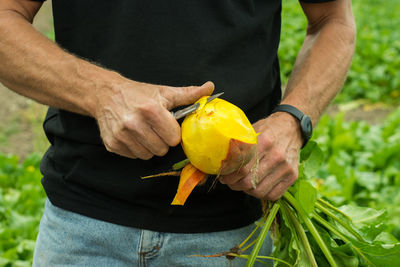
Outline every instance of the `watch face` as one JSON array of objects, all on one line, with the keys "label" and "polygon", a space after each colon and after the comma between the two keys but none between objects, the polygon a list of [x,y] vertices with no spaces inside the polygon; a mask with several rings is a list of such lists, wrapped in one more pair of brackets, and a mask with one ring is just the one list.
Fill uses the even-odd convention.
[{"label": "watch face", "polygon": [[312,134],[312,123],[310,117],[306,115],[304,115],[301,120],[301,129],[303,134],[307,141],[311,138]]}]

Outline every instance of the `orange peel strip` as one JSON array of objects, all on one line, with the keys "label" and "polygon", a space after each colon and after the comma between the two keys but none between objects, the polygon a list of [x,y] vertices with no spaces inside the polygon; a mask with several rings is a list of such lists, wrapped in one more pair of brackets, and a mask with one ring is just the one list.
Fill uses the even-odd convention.
[{"label": "orange peel strip", "polygon": [[207,177],[207,175],[196,168],[191,164],[189,163],[183,168],[181,172],[180,179],[177,192],[171,204],[172,205],[184,205],[186,201],[190,194],[193,190],[201,181]]}]

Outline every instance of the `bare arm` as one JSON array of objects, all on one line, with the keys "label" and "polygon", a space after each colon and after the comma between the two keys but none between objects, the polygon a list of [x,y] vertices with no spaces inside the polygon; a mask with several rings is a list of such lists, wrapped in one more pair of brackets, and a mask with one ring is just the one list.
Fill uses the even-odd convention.
[{"label": "bare arm", "polygon": [[[282,101],[283,103],[295,106],[311,117],[315,126],[325,108],[339,91],[342,85],[349,67],[355,46],[355,25],[350,0],[337,0],[337,1],[318,4],[309,4],[301,3],[308,20],[308,26],[305,40],[296,60],[295,65]],[[259,167],[257,173],[259,183],[255,189],[252,186],[250,170],[255,163],[254,159],[238,173],[221,178],[221,182],[228,184],[232,190],[242,190],[255,197],[273,200],[280,198],[290,185],[296,181],[298,174],[298,163],[299,151],[303,142],[298,121],[289,114],[282,112],[277,112],[265,119],[261,120],[254,124],[256,131],[261,133],[258,137],[258,149]]]},{"label": "bare arm", "polygon": [[96,86],[86,77],[106,75],[117,79],[118,74],[104,70],[85,61],[79,59],[67,53],[34,29],[31,24],[34,16],[41,6],[41,2],[5,0],[0,2],[0,34],[1,38],[0,49],[0,60],[4,64],[0,64],[0,81],[9,88],[23,95],[34,99],[46,105],[58,107],[85,115],[91,114],[93,109],[93,99],[89,96]]},{"label": "bare arm", "polygon": [[290,104],[296,106],[306,114],[309,114],[315,126],[324,110],[341,88],[350,65],[355,45],[355,32],[356,30],[350,1],[342,0],[318,4],[310,4],[302,3],[303,10],[307,17],[308,21],[308,26],[305,40],[296,60],[296,62],[284,94],[283,103]]},{"label": "bare arm", "polygon": [[35,30],[31,24],[36,13],[41,8],[41,3],[27,0],[1,0],[0,5],[0,63],[0,82],[20,94],[47,105],[94,117],[98,123],[105,146],[109,151],[133,158],[149,159],[154,155],[162,156],[167,153],[169,146],[176,146],[180,141],[180,126],[168,110],[178,106],[191,103],[204,95],[212,94],[213,88],[213,83],[207,83],[200,87],[173,87],[141,83],[130,80],[113,71],[105,69],[68,53]]}]

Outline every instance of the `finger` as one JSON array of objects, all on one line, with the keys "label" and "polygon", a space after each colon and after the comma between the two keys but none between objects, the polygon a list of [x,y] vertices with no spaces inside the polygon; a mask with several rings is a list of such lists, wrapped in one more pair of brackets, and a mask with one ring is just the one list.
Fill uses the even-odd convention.
[{"label": "finger", "polygon": [[287,176],[268,193],[267,192],[266,196],[263,198],[267,200],[275,201],[282,197],[282,196],[287,190],[296,180],[297,179],[292,176]]},{"label": "finger", "polygon": [[161,105],[158,109],[151,113],[143,114],[146,120],[153,130],[162,140],[165,143],[169,146],[175,146],[179,144],[181,140],[181,130],[179,124],[170,112]]},{"label": "finger", "polygon": [[274,171],[268,173],[262,180],[256,189],[252,189],[245,192],[258,198],[265,198],[269,193],[273,192],[278,185],[282,183],[289,184],[290,182],[294,182],[297,178],[297,174],[291,166],[287,164],[283,164],[276,167]]},{"label": "finger", "polygon": [[[230,188],[234,190],[248,191],[254,189],[254,185],[255,183],[258,189],[262,183],[266,183],[267,182],[263,180],[267,180],[271,177],[271,173],[272,174],[278,170],[278,166],[272,166],[272,168],[270,164],[266,159],[266,157],[264,157],[259,161],[258,165],[258,169],[256,170],[251,170],[247,176],[233,184],[230,185]],[[271,182],[273,181],[268,181]]]},{"label": "finger", "polygon": [[[132,123],[128,123],[125,125],[126,127],[124,130],[125,136],[129,136],[132,141],[135,140],[136,141],[153,155],[161,156],[165,155],[168,151],[169,147],[153,130],[149,125],[145,123],[137,120],[135,125]],[[123,141],[129,142],[125,137]],[[138,146],[133,147],[137,148]]]},{"label": "finger", "polygon": [[246,178],[244,178],[233,184],[228,184],[229,188],[236,191],[247,191],[253,189],[252,183],[250,178],[244,177]]},{"label": "finger", "polygon": [[[259,164],[257,172],[257,177],[264,177],[267,170],[271,170],[276,164],[275,160],[273,156],[275,154],[271,150],[272,146],[272,142],[267,138],[263,138],[264,135],[258,137],[257,155],[259,156]],[[221,183],[226,184],[232,185],[236,183],[244,178],[249,175],[257,159],[255,156],[248,164],[236,172],[229,175],[223,176],[220,179]],[[242,186],[247,187],[248,183],[246,180]],[[237,185],[235,188],[239,188]]]},{"label": "finger", "polygon": [[136,120],[131,120],[131,117],[122,121],[123,122],[112,119],[110,120],[101,120],[102,123],[99,124],[101,130],[102,136],[103,141],[108,151],[125,156],[131,158],[138,158],[146,160],[152,158],[153,154],[137,142],[136,143],[135,138],[126,133],[127,129],[127,126],[132,124]]},{"label": "finger", "polygon": [[103,143],[107,151],[126,157],[134,159],[138,158],[137,157],[137,155],[131,151],[121,142],[117,139],[113,133],[112,129],[114,129],[118,128],[115,120],[108,120],[102,117],[98,119],[98,124],[100,129],[101,137],[103,141]]},{"label": "finger", "polygon": [[292,165],[288,165],[286,168],[286,172],[283,173],[282,177],[277,185],[274,186],[272,190],[269,191],[266,195],[265,199],[272,200],[274,201],[280,198],[292,184],[294,184],[298,177],[298,164],[295,164],[294,167]]},{"label": "finger", "polygon": [[214,89],[214,84],[211,82],[207,82],[201,86],[176,87],[165,87],[161,88],[161,94],[167,101],[166,106],[168,110],[171,110],[172,108],[193,103],[203,96],[211,95]]},{"label": "finger", "polygon": [[167,154],[169,147],[157,134],[151,127],[148,127],[145,132],[147,134],[138,136],[138,139],[142,145],[155,155],[159,156],[163,156]]},{"label": "finger", "polygon": [[256,163],[256,157],[254,157],[250,162],[235,172],[232,173],[228,175],[220,176],[219,180],[222,184],[233,185],[237,183],[246,177],[250,174],[253,168]]},{"label": "finger", "polygon": [[138,142],[135,137],[130,136],[125,130],[115,135],[114,138],[116,138],[120,144],[122,144],[124,148],[126,148],[133,156],[134,154],[136,158],[144,159],[142,160],[147,160],[153,157],[155,155],[154,154]]},{"label": "finger", "polygon": [[105,145],[107,151],[120,155],[126,157],[134,159],[138,158],[137,157],[137,155],[133,153],[132,152],[128,147],[121,143],[116,140],[114,141],[104,141],[104,145]]},{"label": "finger", "polygon": [[222,176],[219,177],[219,181],[223,184],[232,185],[237,183],[243,179],[248,175],[250,171],[250,167],[246,165],[247,166],[244,166],[236,172],[233,173],[228,175]]},{"label": "finger", "polygon": [[259,162],[257,172],[251,174],[251,179],[255,181],[251,181],[250,188],[248,181],[244,181],[243,186],[243,190],[247,190],[254,189],[254,185],[258,185],[263,183],[264,187],[266,182],[263,180],[267,180],[272,185],[279,182],[273,179],[279,179],[286,171],[289,167],[284,155],[273,149],[269,149],[262,157]]}]

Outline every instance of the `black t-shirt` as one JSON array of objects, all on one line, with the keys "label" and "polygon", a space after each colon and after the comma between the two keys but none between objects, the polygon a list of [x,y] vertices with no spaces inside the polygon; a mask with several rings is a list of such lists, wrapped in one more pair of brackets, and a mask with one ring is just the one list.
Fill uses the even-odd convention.
[{"label": "black t-shirt", "polygon": [[[267,116],[280,99],[280,82],[277,52],[280,35],[280,22],[281,0],[275,0],[156,0],[152,1],[136,0],[68,0],[52,0],[53,7],[56,42],[69,52],[118,72],[132,80],[172,86],[199,85],[210,79],[216,84],[216,92],[225,91],[223,98],[242,108],[252,122]],[[261,216],[260,201],[241,192],[230,190],[227,186],[217,183],[211,190],[212,178],[205,185],[196,187],[183,207],[170,205],[177,189],[179,177],[166,177],[143,180],[139,177],[170,170],[173,164],[185,158],[180,146],[172,148],[165,157],[155,157],[148,161],[128,159],[106,151],[100,137],[95,119],[55,108],[50,108],[44,123],[44,130],[51,144],[42,161],[41,170],[44,176],[42,183],[49,198],[56,206],[94,218],[122,225],[166,232],[204,232],[231,229],[247,225]]]}]

